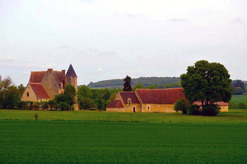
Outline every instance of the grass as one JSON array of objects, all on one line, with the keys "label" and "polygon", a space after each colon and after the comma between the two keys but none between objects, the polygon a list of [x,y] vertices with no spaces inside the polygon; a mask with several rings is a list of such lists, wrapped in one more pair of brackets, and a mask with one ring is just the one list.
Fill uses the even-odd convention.
[{"label": "grass", "polygon": [[241,103],[247,103],[247,95],[233,95],[231,101],[229,102],[234,103],[238,103],[236,104]]},{"label": "grass", "polygon": [[0,120],[35,120],[35,115],[37,115],[39,120],[52,120],[63,121],[61,120],[70,121],[76,120],[85,121],[89,121],[112,122],[150,122],[173,123],[209,123],[230,124],[243,123],[247,123],[247,110],[239,110],[235,109],[225,113],[221,113],[216,117],[198,116],[184,115],[176,113],[114,113],[106,112],[84,111],[62,111],[64,112],[58,111],[45,111],[13,110],[0,110]]},{"label": "grass", "polygon": [[[228,113],[221,113],[218,117],[190,116],[178,114],[150,113],[118,113],[96,112],[61,112],[37,111],[0,110],[0,163],[247,163],[247,110],[232,110]],[[35,121],[34,114],[38,114],[38,121]]]}]

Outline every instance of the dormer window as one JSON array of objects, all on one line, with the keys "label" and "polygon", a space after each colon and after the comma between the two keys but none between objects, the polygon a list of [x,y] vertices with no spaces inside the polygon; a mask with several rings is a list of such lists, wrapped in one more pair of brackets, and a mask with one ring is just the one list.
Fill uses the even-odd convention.
[{"label": "dormer window", "polygon": [[129,97],[127,101],[128,105],[131,105],[132,103],[131,99]]}]

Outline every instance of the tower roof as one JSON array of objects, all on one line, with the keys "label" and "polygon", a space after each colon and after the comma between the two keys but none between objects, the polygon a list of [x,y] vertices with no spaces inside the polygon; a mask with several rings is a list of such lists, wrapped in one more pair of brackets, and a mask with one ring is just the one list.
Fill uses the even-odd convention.
[{"label": "tower roof", "polygon": [[66,77],[77,77],[77,76],[72,65],[70,64],[69,68],[66,74]]}]

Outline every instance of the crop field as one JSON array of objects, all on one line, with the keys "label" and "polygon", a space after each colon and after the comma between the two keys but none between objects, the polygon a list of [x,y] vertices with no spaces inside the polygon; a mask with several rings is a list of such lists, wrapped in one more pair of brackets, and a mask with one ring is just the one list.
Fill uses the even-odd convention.
[{"label": "crop field", "polygon": [[233,95],[230,102],[235,103],[247,103],[247,95]]},{"label": "crop field", "polygon": [[[178,114],[150,113],[118,113],[96,112],[63,112],[41,111],[0,110],[0,163],[247,163],[247,110],[232,110],[228,113],[221,113],[218,117],[191,116]],[[34,114],[38,114],[38,121],[35,121]]]}]

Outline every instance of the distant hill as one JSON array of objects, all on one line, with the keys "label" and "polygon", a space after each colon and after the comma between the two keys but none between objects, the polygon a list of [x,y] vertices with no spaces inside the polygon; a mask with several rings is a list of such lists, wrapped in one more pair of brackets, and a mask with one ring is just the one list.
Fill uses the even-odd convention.
[{"label": "distant hill", "polygon": [[[169,84],[181,81],[179,77],[141,77],[139,78],[133,78],[132,81],[132,86],[134,86],[134,84],[141,84],[145,87],[152,85],[156,86]],[[92,82],[88,84],[88,87],[93,88],[123,88],[123,79],[114,79],[112,80],[107,80],[95,82]]]}]

